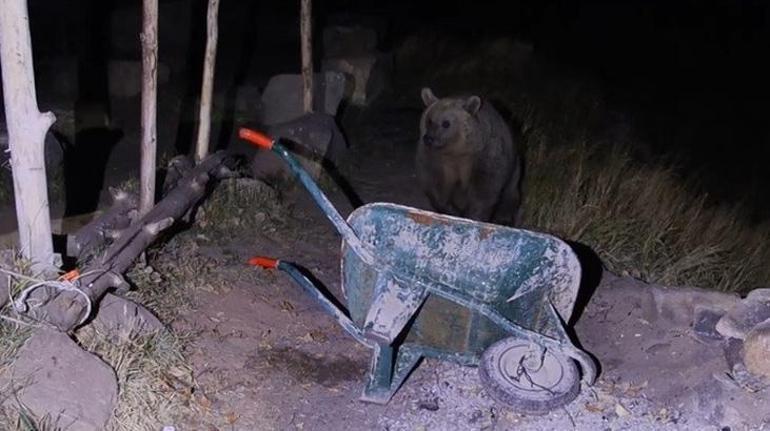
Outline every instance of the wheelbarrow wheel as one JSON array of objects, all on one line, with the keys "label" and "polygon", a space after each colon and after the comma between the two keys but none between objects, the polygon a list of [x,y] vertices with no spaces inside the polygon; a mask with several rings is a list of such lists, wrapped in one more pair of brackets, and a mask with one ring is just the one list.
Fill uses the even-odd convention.
[{"label": "wheelbarrow wheel", "polygon": [[566,405],[575,399],[579,393],[580,379],[578,369],[573,359],[556,352],[541,349],[529,341],[513,338],[507,338],[494,343],[483,353],[479,367],[480,380],[493,398],[512,407],[521,413],[534,414],[544,414],[556,408]]}]

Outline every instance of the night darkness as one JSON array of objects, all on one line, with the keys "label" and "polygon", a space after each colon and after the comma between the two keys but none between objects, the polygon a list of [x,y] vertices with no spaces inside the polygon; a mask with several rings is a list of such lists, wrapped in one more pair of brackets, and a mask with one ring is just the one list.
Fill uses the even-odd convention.
[{"label": "night darkness", "polygon": [[[301,107],[300,0],[221,0],[209,151],[229,150],[193,160],[203,77],[207,0],[159,0],[156,206],[142,215],[132,198],[139,195],[142,0],[28,0],[38,107],[58,117],[45,139],[47,185],[56,251],[68,276],[28,297],[38,302],[24,311],[14,307],[44,282],[30,284],[4,268],[22,268],[11,247],[18,239],[12,175],[19,173],[9,160],[5,114],[0,115],[0,291],[0,360],[0,430],[26,423],[28,410],[47,421],[50,411],[94,429],[346,429],[579,429],[757,429],[770,423],[770,168],[770,1],[550,0],[313,0],[314,112]],[[42,365],[45,388],[4,397],[11,376],[32,375]],[[286,154],[294,154],[309,171],[308,195],[285,165]],[[48,265],[52,259],[48,230],[28,228],[42,236]],[[30,196],[45,196],[41,170],[33,169],[38,186]],[[126,315],[148,324],[128,335]],[[242,126],[282,138],[274,141],[252,131],[238,136]],[[37,330],[41,320],[60,331]],[[596,386],[588,381],[598,365]]]}]

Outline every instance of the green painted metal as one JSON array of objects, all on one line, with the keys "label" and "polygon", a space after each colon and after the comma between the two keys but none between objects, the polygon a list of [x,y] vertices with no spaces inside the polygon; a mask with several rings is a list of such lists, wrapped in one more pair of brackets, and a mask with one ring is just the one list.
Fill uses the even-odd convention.
[{"label": "green painted metal", "polygon": [[357,208],[345,221],[301,166],[282,145],[276,143],[272,149],[284,159],[342,236],[342,287],[347,303],[347,312],[340,309],[291,264],[282,262],[278,268],[286,272],[324,307],[355,339],[373,349],[373,357],[362,400],[384,403],[389,400],[422,357],[434,357],[467,365],[477,365],[484,350],[503,337],[518,337],[573,358],[581,365],[585,382],[592,383],[596,375],[596,367],[592,358],[572,344],[563,324],[572,314],[581,275],[579,262],[569,246],[555,237],[540,233],[472,221],[388,203],[374,203]]}]

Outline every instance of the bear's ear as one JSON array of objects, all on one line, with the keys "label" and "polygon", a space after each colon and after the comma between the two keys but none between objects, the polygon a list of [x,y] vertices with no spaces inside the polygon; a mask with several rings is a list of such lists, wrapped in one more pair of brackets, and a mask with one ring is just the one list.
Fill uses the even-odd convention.
[{"label": "bear's ear", "polygon": [[466,100],[464,104],[464,108],[472,115],[476,115],[481,107],[481,99],[477,96],[471,96]]},{"label": "bear's ear", "polygon": [[424,103],[426,107],[430,106],[431,105],[437,101],[438,99],[435,95],[430,88],[424,87],[426,88],[422,88],[421,92],[421,96]]}]

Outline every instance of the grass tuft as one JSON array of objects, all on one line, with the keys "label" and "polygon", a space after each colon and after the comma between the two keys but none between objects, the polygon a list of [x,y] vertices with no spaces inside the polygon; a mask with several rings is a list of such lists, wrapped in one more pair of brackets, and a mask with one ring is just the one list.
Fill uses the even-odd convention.
[{"label": "grass tuft", "polygon": [[[471,42],[459,38],[422,34],[404,41],[395,56],[408,78],[400,84],[419,102],[418,87],[433,86],[439,95],[473,93],[484,96],[509,113],[525,132],[524,221],[526,227],[547,232],[590,246],[612,272],[630,275],[646,281],[675,286],[685,285],[745,293],[770,281],[770,248],[765,240],[770,236],[770,223],[750,223],[748,210],[739,204],[715,204],[696,182],[682,177],[671,162],[650,157],[649,145],[638,138],[626,116],[610,109],[605,102],[599,85],[584,77],[570,76],[541,63],[518,42],[503,39]],[[408,70],[409,64],[433,66]]]}]

